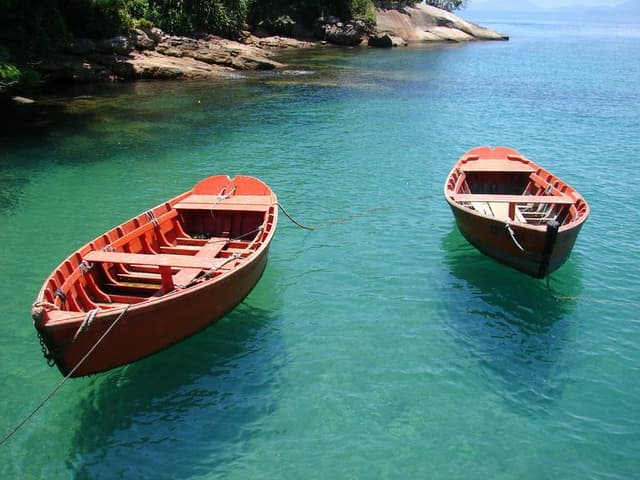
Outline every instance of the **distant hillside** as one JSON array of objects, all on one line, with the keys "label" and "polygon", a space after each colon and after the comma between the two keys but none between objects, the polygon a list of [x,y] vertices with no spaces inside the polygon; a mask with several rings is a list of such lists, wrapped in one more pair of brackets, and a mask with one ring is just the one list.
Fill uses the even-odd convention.
[{"label": "distant hillside", "polygon": [[467,8],[460,12],[461,17],[474,21],[493,19],[567,19],[574,18],[598,20],[640,20],[640,0],[628,0],[614,7],[594,7],[574,6],[547,8],[540,7],[526,0],[515,2],[511,0],[472,0]]}]

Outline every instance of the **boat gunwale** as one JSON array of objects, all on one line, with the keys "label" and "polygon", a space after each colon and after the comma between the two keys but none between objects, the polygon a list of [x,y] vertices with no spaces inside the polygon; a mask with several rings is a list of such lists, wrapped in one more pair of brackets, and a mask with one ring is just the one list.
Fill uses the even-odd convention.
[{"label": "boat gunwale", "polygon": [[[529,230],[542,232],[546,231],[546,224],[536,225],[517,221],[513,219],[498,218],[492,215],[488,215],[466,205],[467,201],[458,201],[454,197],[463,193],[458,191],[462,183],[459,178],[464,178],[467,172],[461,166],[469,160],[482,162],[483,160],[525,163],[534,170],[523,170],[522,173],[529,173],[533,176],[532,181],[545,176],[548,183],[559,183],[558,187],[567,189],[566,191],[561,191],[559,196],[567,197],[573,200],[568,206],[575,208],[577,212],[575,218],[559,227],[559,232],[573,229],[585,222],[590,214],[590,209],[589,205],[581,194],[569,184],[560,178],[513,149],[506,147],[497,147],[493,150],[489,147],[477,147],[463,154],[456,162],[446,177],[444,184],[444,197],[451,207],[462,210],[480,218],[500,224]],[[494,157],[484,159],[477,153],[471,153],[483,149],[487,149],[494,154]],[[487,173],[517,173],[510,170],[487,170]],[[496,160],[495,153],[501,150],[506,153],[505,158]],[[485,171],[479,169],[471,169],[469,173],[480,173]],[[455,173],[460,173],[457,183],[452,182]],[[551,200],[556,194],[548,196]],[[495,194],[495,198],[499,198],[500,194]],[[548,204],[554,204],[552,199]],[[527,203],[515,201],[514,203]]]},{"label": "boat gunwale", "polygon": [[[138,312],[165,302],[182,297],[212,286],[240,273],[240,272],[259,260],[269,247],[277,228],[278,216],[277,197],[270,187],[259,179],[255,179],[262,183],[269,192],[264,195],[255,195],[262,197],[270,197],[271,202],[264,211],[264,220],[263,225],[271,224],[271,228],[264,228],[263,232],[267,233],[264,239],[260,240],[260,245],[245,257],[238,257],[232,261],[240,263],[229,269],[219,270],[219,274],[197,283],[186,288],[176,289],[158,296],[153,296],[146,298],[139,302],[110,308],[99,309],[94,320],[106,320],[119,315],[126,309],[131,313]],[[66,263],[72,266],[72,271],[67,273],[64,277],[63,283],[78,270],[84,258],[89,252],[96,251],[94,244],[106,234],[115,231],[124,224],[137,218],[145,212],[141,212],[107,230],[98,236],[76,249],[55,267],[44,280],[34,303],[46,302],[45,293],[51,280],[55,280],[56,273],[62,270]],[[82,322],[87,316],[87,311],[66,310],[58,309],[50,312],[54,317],[59,316],[61,318],[49,318],[41,322],[36,322],[37,330],[55,330]],[[177,211],[173,206],[193,194],[193,188],[159,204],[147,210],[153,212],[159,209],[165,208],[162,216]],[[115,242],[132,233],[142,230],[141,236],[152,222],[148,222],[140,225],[130,232],[117,238]],[[222,175],[217,176],[226,177],[229,182],[234,182],[239,176],[232,178]],[[242,212],[242,205],[236,203],[237,211]],[[228,208],[223,208],[219,211],[228,211]],[[271,221],[268,216],[274,216]],[[216,211],[215,207],[210,211]]]}]

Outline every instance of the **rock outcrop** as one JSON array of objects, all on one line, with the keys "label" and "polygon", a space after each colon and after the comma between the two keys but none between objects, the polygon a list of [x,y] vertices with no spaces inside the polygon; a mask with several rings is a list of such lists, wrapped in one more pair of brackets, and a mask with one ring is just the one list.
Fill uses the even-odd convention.
[{"label": "rock outcrop", "polygon": [[343,22],[339,19],[335,17],[320,18],[317,23],[314,29],[314,33],[316,37],[330,44],[342,46],[357,46],[363,43],[369,31],[366,24],[362,21],[357,20],[349,22]]},{"label": "rock outcrop", "polygon": [[272,58],[275,50],[294,47],[301,48],[314,45],[314,43],[279,37],[258,38],[247,33],[240,42],[213,36],[194,38],[168,35],[156,28],[141,30],[132,30],[129,34],[101,40],[79,39],[70,44],[65,52],[53,56],[40,63],[39,69],[50,80],[93,81],[150,79],[207,78],[227,78],[240,76],[242,71],[253,70],[270,70],[285,66]]},{"label": "rock outcrop", "polygon": [[168,35],[156,28],[134,29],[127,34],[101,40],[77,39],[62,52],[40,62],[39,69],[49,80],[67,80],[84,82],[118,80],[200,78],[227,78],[241,76],[243,71],[279,69],[285,66],[273,58],[274,52],[286,48],[302,48],[326,43],[345,46],[368,45],[374,47],[395,47],[414,42],[432,42],[507,39],[503,35],[466,21],[452,13],[422,4],[395,9],[378,9],[377,24],[373,29],[361,21],[343,22],[333,17],[319,19],[314,31],[317,41],[308,41],[276,36],[261,37],[245,32],[237,42],[210,35],[196,38]]},{"label": "rock outcrop", "polygon": [[[440,42],[444,41],[459,42],[475,40],[508,40],[506,36],[467,21],[449,12],[423,4],[417,4],[416,6],[397,9],[378,9],[377,18],[376,32],[370,36],[369,43],[373,46],[389,46],[401,45],[399,41],[393,42],[392,38],[399,38],[408,43],[423,42]],[[386,34],[390,39],[383,39]],[[370,43],[374,38],[374,44]]]}]

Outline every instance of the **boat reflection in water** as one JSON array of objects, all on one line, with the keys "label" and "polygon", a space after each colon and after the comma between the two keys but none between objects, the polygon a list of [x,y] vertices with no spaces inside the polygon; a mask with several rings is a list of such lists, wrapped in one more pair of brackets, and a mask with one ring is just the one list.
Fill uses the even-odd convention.
[{"label": "boat reflection in water", "polygon": [[491,378],[497,378],[501,383],[500,394],[519,408],[538,410],[559,397],[564,387],[562,375],[565,349],[571,341],[573,300],[582,290],[580,268],[576,261],[569,262],[562,271],[554,274],[551,279],[552,291],[545,283],[523,275],[486,257],[470,246],[454,226],[451,232],[443,237],[442,247],[449,274],[441,283],[452,334],[466,352],[470,352]]}]

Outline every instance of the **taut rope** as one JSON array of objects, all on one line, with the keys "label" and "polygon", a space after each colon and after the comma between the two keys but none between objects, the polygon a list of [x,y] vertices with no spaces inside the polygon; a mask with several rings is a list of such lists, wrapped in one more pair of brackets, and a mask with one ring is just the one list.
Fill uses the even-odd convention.
[{"label": "taut rope", "polygon": [[115,326],[128,310],[130,305],[127,306],[101,336],[91,348],[68,374],[64,378],[40,403],[0,441],[0,447],[3,445],[22,427],[52,398],[75,372],[80,367]]}]

